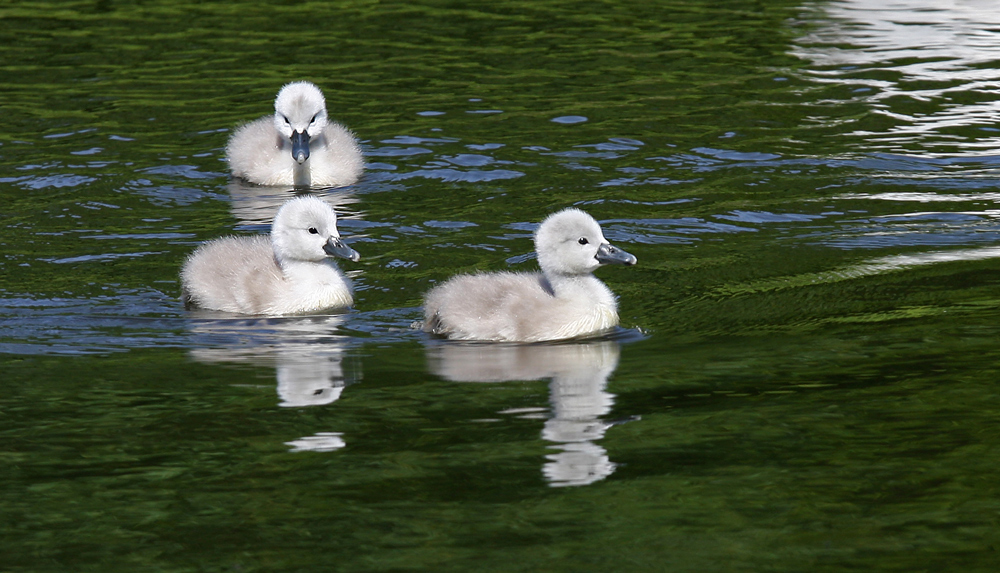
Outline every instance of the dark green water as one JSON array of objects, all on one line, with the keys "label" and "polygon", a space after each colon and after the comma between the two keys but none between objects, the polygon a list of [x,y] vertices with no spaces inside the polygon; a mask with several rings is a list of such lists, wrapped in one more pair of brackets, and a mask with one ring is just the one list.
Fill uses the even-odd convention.
[{"label": "dark green water", "polygon": [[[1000,22],[983,3],[856,2],[519,2],[101,2],[19,2],[0,5],[0,517],[0,571],[994,571],[1000,562],[1000,394],[997,390],[1000,324],[1000,124]],[[201,241],[232,233],[266,232],[274,209],[292,192],[244,186],[229,179],[221,151],[233,126],[267,113],[278,87],[294,79],[311,79],[325,90],[330,113],[362,138],[370,168],[359,185],[321,193],[345,215],[340,228],[363,259],[343,265],[357,284],[356,307],[346,314],[268,319],[185,312],[178,298],[179,265]],[[605,268],[599,274],[619,296],[623,328],[607,340],[523,347],[442,344],[413,329],[423,291],[453,273],[478,269],[534,269],[530,233],[543,215],[573,204],[594,214],[611,240],[639,257],[637,268]]]}]

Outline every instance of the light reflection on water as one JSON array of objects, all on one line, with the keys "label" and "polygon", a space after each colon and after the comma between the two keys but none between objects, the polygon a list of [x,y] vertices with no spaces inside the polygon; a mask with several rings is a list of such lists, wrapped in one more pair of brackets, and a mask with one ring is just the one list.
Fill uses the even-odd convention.
[{"label": "light reflection on water", "polygon": [[1000,78],[996,70],[974,68],[1000,59],[1000,31],[1000,15],[990,9],[995,6],[988,0],[970,0],[943,3],[924,0],[838,0],[831,2],[813,5],[813,9],[822,11],[826,16],[815,21],[821,25],[802,39],[800,43],[809,46],[815,45],[816,49],[800,48],[802,55],[822,65],[867,64],[884,63],[913,58],[937,61],[932,64],[920,62],[902,68],[907,74],[928,79],[946,79],[948,74],[966,72],[974,78]]},{"label": "light reflection on water", "polygon": [[[893,126],[883,131],[861,128],[845,132],[883,148],[918,145],[922,154],[938,157],[953,155],[994,155],[1000,144],[1000,135],[993,134],[1000,119],[1000,100],[995,95],[1000,84],[1000,19],[993,3],[986,0],[940,3],[917,0],[839,0],[812,5],[812,9],[824,15],[815,19],[817,27],[799,40],[791,52],[814,65],[807,72],[812,83],[851,86],[850,97],[864,102],[873,112],[892,120]],[[975,139],[955,136],[955,130],[963,127],[978,127],[983,130]],[[816,115],[816,121],[832,122],[837,120]],[[925,137],[933,137],[936,141],[931,146]]]}]

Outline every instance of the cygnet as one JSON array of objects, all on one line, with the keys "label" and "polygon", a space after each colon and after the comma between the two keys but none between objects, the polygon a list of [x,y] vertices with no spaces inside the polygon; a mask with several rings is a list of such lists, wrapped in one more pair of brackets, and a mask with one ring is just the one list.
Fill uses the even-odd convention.
[{"label": "cygnet", "polygon": [[574,207],[549,215],[535,232],[534,241],[541,273],[522,273],[500,272],[455,276],[426,294],[424,330],[451,339],[488,341],[533,342],[566,339],[596,334],[618,325],[617,299],[607,286],[590,273],[604,264],[635,265],[636,257],[609,244],[597,222],[588,214]]},{"label": "cygnet", "polygon": [[304,196],[287,201],[276,214],[270,236],[245,236],[216,239],[201,246],[188,257],[181,271],[183,295],[186,306],[247,314],[280,315],[315,311],[350,306],[353,302],[351,285],[330,257],[339,257],[358,262],[360,255],[342,242],[337,228],[335,211],[322,200],[311,196]]},{"label": "cygnet", "polygon": [[246,124],[236,130],[227,144],[226,153],[233,175],[254,183],[264,185],[292,185],[302,187],[325,187],[350,185],[358,180],[364,167],[361,149],[354,135],[342,125],[329,120],[323,94],[317,86],[310,82],[300,81],[287,84],[279,92],[275,100],[275,112],[273,116],[266,116]]}]

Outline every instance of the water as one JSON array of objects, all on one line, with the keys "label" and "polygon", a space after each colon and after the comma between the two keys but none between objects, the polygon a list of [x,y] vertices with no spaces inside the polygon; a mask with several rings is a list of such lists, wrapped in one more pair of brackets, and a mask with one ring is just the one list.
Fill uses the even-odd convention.
[{"label": "water", "polygon": [[[304,3],[20,3],[0,8],[4,121],[0,122],[0,356],[4,391],[0,397],[0,569],[7,571],[164,571],[995,570],[1000,502],[996,482],[998,289],[998,23],[987,2],[698,2]],[[370,165],[366,178],[352,188],[319,192],[343,214],[341,229],[363,259],[343,265],[357,284],[356,308],[346,313],[269,319],[184,311],[176,275],[186,254],[202,241],[229,233],[261,233],[290,190],[257,188],[229,180],[221,151],[233,126],[266,113],[282,82],[309,78],[325,89],[331,115],[359,133]],[[623,328],[601,340],[529,346],[456,345],[430,339],[414,329],[422,293],[451,274],[478,269],[533,269],[530,234],[544,214],[571,204],[593,213],[610,240],[638,256],[639,266],[598,272],[619,297]]]}]

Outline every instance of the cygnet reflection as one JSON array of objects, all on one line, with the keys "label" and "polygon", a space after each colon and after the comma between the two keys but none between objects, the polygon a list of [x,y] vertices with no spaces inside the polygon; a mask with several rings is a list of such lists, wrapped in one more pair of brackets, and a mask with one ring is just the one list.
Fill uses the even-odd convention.
[{"label": "cygnet reflection", "polygon": [[342,434],[335,432],[321,432],[314,435],[284,443],[291,447],[291,452],[298,452],[311,451],[315,452],[332,451],[345,447],[346,443],[342,438]]},{"label": "cygnet reflection", "polygon": [[285,202],[296,196],[304,194],[312,195],[320,198],[333,207],[341,221],[359,218],[362,214],[347,207],[360,201],[351,189],[315,189],[309,192],[289,186],[285,187],[269,187],[251,184],[234,177],[227,186],[231,197],[231,213],[245,226],[269,226],[278,210]]},{"label": "cygnet reflection", "polygon": [[429,371],[448,380],[462,382],[498,382],[520,380],[550,379],[551,416],[545,422],[541,437],[554,444],[549,448],[559,451],[548,455],[542,471],[552,487],[586,485],[607,478],[616,468],[605,450],[596,443],[614,423],[601,419],[611,411],[614,395],[606,391],[606,382],[617,366],[620,350],[619,342],[605,340],[573,343],[523,345],[471,344],[442,342],[427,347]]},{"label": "cygnet reflection", "polygon": [[[188,322],[195,348],[190,351],[190,356],[201,363],[248,365],[275,369],[279,407],[301,407],[327,405],[339,399],[345,387],[360,380],[360,369],[345,366],[345,345],[348,338],[335,333],[344,320],[343,315],[323,315],[267,318],[217,318],[220,314],[203,311]],[[340,434],[335,432],[320,432],[314,435],[285,443],[295,451],[329,451],[346,445]]]}]

